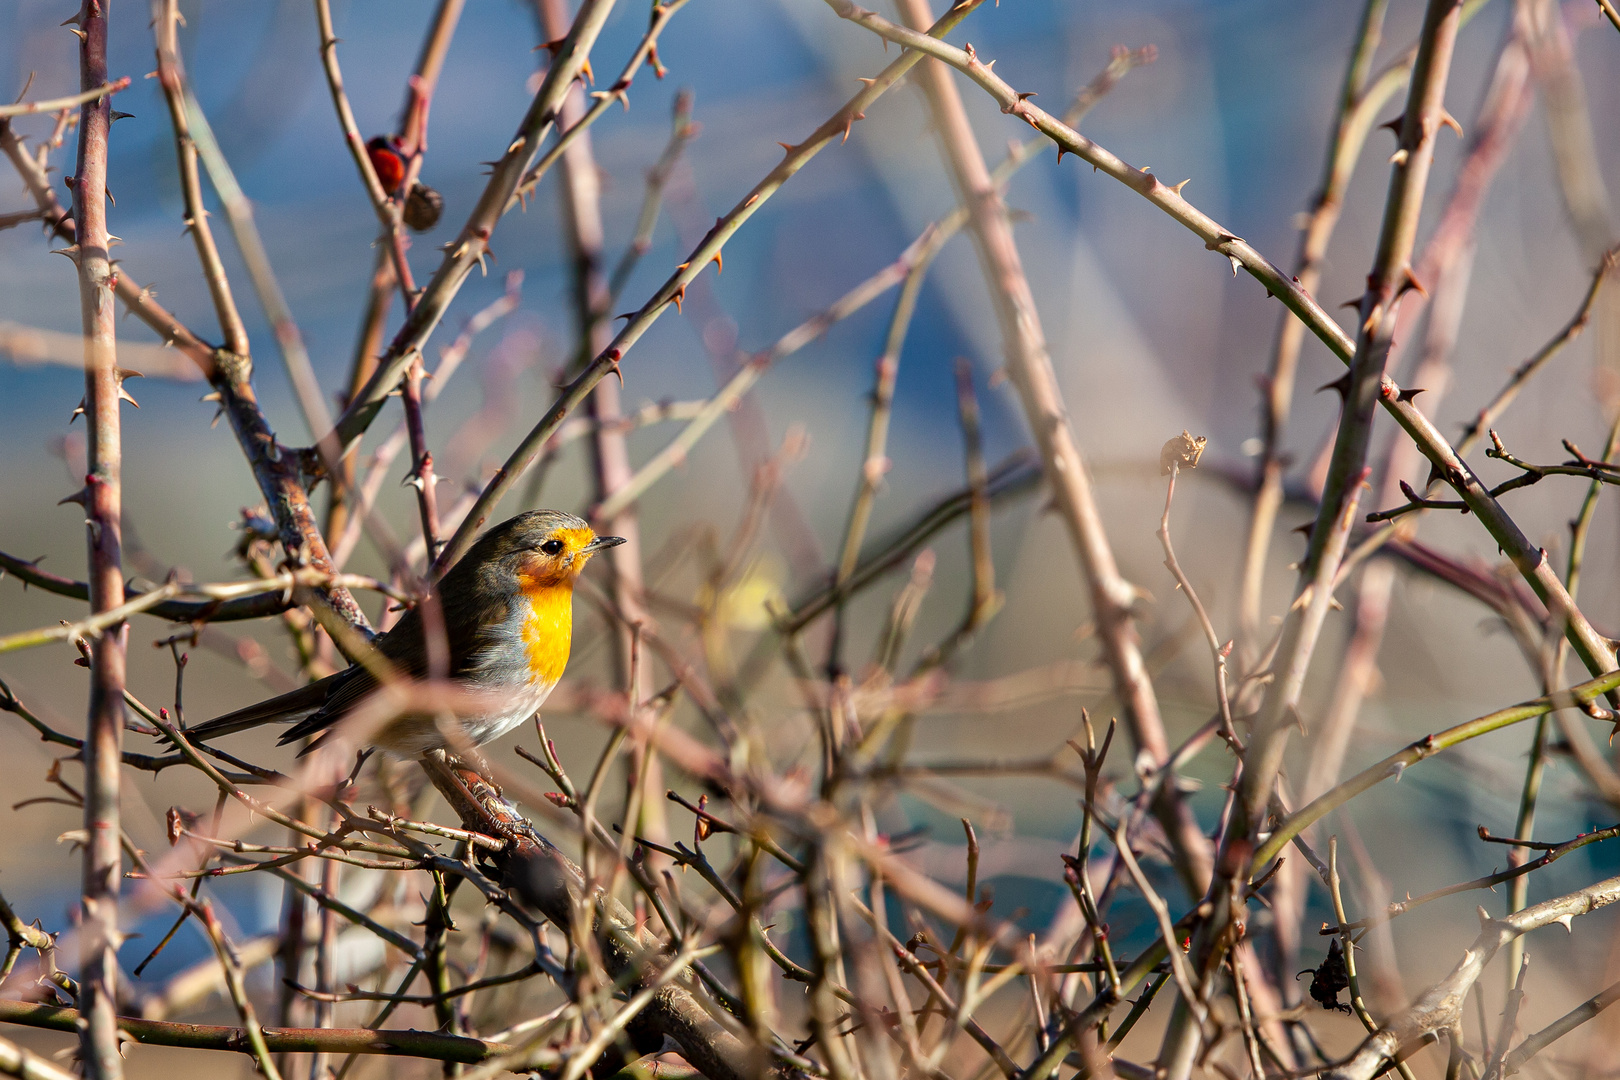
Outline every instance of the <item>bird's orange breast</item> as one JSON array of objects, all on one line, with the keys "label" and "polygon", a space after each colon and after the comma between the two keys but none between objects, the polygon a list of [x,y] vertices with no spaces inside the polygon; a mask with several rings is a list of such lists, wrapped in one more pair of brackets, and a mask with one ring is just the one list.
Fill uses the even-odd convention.
[{"label": "bird's orange breast", "polygon": [[548,687],[560,680],[569,658],[572,620],[571,584],[545,583],[528,577],[520,578],[522,596],[528,607],[522,623],[521,636],[527,655],[531,678]]}]

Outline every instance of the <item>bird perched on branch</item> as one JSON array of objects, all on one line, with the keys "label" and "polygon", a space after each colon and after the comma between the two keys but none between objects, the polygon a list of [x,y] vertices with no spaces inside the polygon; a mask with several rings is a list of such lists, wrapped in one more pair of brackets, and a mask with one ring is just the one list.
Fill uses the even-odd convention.
[{"label": "bird perched on branch", "polygon": [[[387,721],[365,741],[403,756],[490,742],[521,724],[539,709],[562,675],[570,653],[573,583],[594,554],[625,542],[622,537],[598,536],[583,519],[554,510],[536,510],[516,516],[488,530],[442,579],[437,588],[449,682],[489,700],[479,711],[459,714],[460,733],[442,731],[437,713],[404,713]],[[205,739],[271,723],[296,722],[279,740],[283,745],[330,729],[372,697],[382,687],[376,672],[391,670],[403,680],[429,676],[429,631],[419,604],[375,643],[376,663],[358,664],[301,688],[188,729],[189,737]],[[306,753],[327,741],[327,734],[299,752]]]}]

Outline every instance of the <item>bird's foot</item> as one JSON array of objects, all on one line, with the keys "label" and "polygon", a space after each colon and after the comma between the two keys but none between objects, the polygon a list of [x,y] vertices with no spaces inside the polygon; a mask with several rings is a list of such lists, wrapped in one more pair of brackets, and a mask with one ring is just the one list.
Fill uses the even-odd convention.
[{"label": "bird's foot", "polygon": [[475,773],[499,795],[504,799],[504,791],[494,777],[494,770],[488,761],[475,749],[468,747],[457,752],[445,751],[447,763],[454,767],[462,768]]}]

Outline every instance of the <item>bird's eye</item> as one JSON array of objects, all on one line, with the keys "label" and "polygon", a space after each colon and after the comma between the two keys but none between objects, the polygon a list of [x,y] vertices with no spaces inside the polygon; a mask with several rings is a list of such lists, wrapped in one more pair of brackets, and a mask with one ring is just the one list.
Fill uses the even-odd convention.
[{"label": "bird's eye", "polygon": [[541,544],[539,550],[543,553],[549,556],[554,556],[560,554],[564,549],[564,544],[561,540],[555,539],[551,539]]}]

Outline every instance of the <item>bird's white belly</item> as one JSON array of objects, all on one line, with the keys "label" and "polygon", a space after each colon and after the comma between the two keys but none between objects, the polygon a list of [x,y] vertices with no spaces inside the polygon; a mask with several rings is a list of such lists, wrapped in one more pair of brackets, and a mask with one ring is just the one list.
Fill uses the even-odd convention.
[{"label": "bird's white belly", "polygon": [[439,723],[459,723],[468,742],[480,746],[499,738],[522,724],[537,712],[556,684],[523,680],[499,694],[500,707],[492,711],[444,718],[439,720],[426,716],[415,717],[388,725],[376,740],[377,745],[400,756],[415,757],[435,749],[456,750],[455,739],[447,739]]}]

